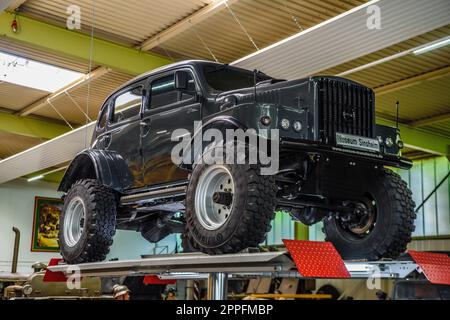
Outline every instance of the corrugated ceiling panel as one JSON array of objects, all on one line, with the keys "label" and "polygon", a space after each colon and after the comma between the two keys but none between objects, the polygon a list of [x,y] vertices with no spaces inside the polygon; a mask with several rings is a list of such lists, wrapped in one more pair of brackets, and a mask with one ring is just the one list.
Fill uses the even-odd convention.
[{"label": "corrugated ceiling panel", "polygon": [[[450,25],[445,26],[437,29],[420,35],[407,40],[372,53],[339,65],[329,69],[320,71],[321,74],[338,74],[355,68],[393,55],[403,51],[407,50],[432,42],[450,35]],[[447,51],[436,50],[429,53],[418,56],[420,59],[419,65],[426,64],[431,70],[437,68],[444,63],[449,63],[448,55]],[[402,67],[407,69],[411,67],[411,63]]]},{"label": "corrugated ceiling panel", "polygon": [[[347,75],[345,77],[361,83],[372,88],[376,88],[385,85],[396,82],[435,70],[448,66],[450,63],[450,47],[446,47],[429,53],[417,56],[413,55],[410,55],[386,62],[378,65],[353,74]],[[432,63],[427,61],[432,55],[437,56],[443,59],[433,59]]]},{"label": "corrugated ceiling panel", "polygon": [[[402,80],[417,75],[450,65],[450,47],[445,47],[416,56],[412,54],[386,62],[370,68],[347,75],[345,77],[361,83],[373,88]],[[441,39],[450,35],[450,25],[438,29],[381,50],[330,69],[318,72],[318,74],[329,74],[334,75],[393,55],[399,52],[407,50]]]},{"label": "corrugated ceiling panel", "polygon": [[89,145],[95,123],[90,124],[79,128],[20,153],[0,161],[0,184],[24,175],[67,162],[72,160],[79,151],[85,148],[85,140]]},{"label": "corrugated ceiling panel", "polygon": [[12,110],[18,110],[32,103],[41,98],[45,97],[48,93],[48,92],[21,86],[6,82],[0,82],[0,107]]},{"label": "corrugated ceiling panel", "polygon": [[426,126],[421,127],[422,129],[449,137],[450,137],[450,121],[444,121],[442,122],[434,123],[434,124]]},{"label": "corrugated ceiling panel", "polygon": [[339,18],[327,21],[318,28],[312,28],[240,60],[232,64],[249,69],[257,68],[276,77],[291,79],[309,75],[368,54],[424,33],[450,24],[450,1],[444,0],[425,1],[417,0],[399,0],[395,1],[381,0],[376,2],[382,12],[382,28],[378,30],[369,30],[366,25],[368,16],[365,7],[359,7],[355,10],[347,12],[345,19]]},{"label": "corrugated ceiling panel", "polygon": [[6,132],[0,131],[0,158],[5,158],[11,156],[34,146],[42,142],[40,139],[23,136],[13,134]]},{"label": "corrugated ceiling panel", "polygon": [[438,79],[424,82],[380,96],[376,96],[376,106],[378,112],[391,117],[395,117],[395,105],[396,101],[400,101],[400,118],[402,122],[407,122],[425,118],[450,112],[450,96],[449,92],[450,84],[450,76],[446,76]]},{"label": "corrugated ceiling panel", "polygon": [[[209,2],[208,0],[172,0],[168,1],[154,0],[129,0],[125,1],[117,0],[96,0],[95,5],[95,24],[97,36],[130,45],[137,45],[148,38],[201,8]],[[75,4],[81,7],[82,21],[82,32],[90,33],[90,28],[92,24],[92,0],[80,0],[75,2],[68,0],[28,0],[21,8],[22,12],[29,15],[55,23],[62,26],[66,26],[66,20],[68,16],[66,11],[69,6]]]},{"label": "corrugated ceiling panel", "polygon": [[[294,34],[340,14],[358,5],[365,3],[365,0],[345,1],[334,0],[330,1],[320,0],[257,0],[239,0],[230,6],[231,10],[243,26],[258,47],[262,48]],[[208,47],[220,62],[229,62],[256,51],[256,49],[228,9],[224,9],[212,17],[183,32],[162,44],[163,48],[169,51],[185,57],[199,58],[212,60],[213,58],[203,43]]]}]

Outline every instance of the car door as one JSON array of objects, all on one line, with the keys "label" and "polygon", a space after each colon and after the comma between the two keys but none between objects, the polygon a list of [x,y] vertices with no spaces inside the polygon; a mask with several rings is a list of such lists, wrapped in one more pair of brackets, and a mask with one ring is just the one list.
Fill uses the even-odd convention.
[{"label": "car door", "polygon": [[129,86],[121,90],[112,97],[110,108],[111,110],[108,123],[108,129],[102,139],[103,148],[107,150],[117,152],[125,161],[133,178],[133,182],[130,188],[135,188],[143,186],[142,175],[142,162],[141,149],[140,130],[141,110],[144,98],[144,82],[140,82]]},{"label": "car door", "polygon": [[187,172],[179,168],[172,162],[171,155],[172,149],[179,141],[171,141],[172,132],[176,129],[187,129],[192,133],[194,129],[194,121],[199,121],[201,117],[200,89],[195,78],[195,73],[189,68],[177,70],[177,72],[185,72],[187,77],[187,87],[184,91],[175,89],[175,71],[166,73],[153,78],[149,83],[148,91],[149,93],[149,98],[143,114],[142,125],[143,130],[141,138],[142,142],[143,166],[143,180],[145,185],[151,185],[177,181],[187,179]]}]

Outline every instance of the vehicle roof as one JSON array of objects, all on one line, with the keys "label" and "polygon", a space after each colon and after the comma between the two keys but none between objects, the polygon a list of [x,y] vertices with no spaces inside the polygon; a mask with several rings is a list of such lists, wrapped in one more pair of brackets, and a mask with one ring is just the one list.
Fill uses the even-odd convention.
[{"label": "vehicle roof", "polygon": [[205,60],[184,60],[182,61],[176,62],[171,64],[165,65],[161,67],[154,69],[139,75],[132,79],[127,82],[114,91],[115,92],[116,92],[129,85],[135,82],[137,82],[149,76],[171,70],[177,68],[181,66],[198,66],[202,65],[211,64],[222,65],[221,63]]}]

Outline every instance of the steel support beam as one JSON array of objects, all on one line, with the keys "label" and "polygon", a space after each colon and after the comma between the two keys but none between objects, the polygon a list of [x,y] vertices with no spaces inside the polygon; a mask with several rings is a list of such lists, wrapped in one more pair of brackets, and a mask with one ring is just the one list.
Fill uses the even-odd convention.
[{"label": "steel support beam", "polygon": [[[12,13],[5,12],[0,14],[0,34],[8,40],[22,42],[36,47],[46,51],[51,51],[63,55],[84,60],[89,60],[91,39],[89,35],[59,27],[25,16],[20,16],[19,21],[19,32],[14,33],[11,28],[11,23],[14,18]],[[139,74],[169,63],[169,59],[153,53],[144,52],[105,40],[94,38],[93,45],[92,60],[95,65],[99,65],[130,74]]]},{"label": "steel support beam", "polygon": [[9,7],[13,0],[0,0],[0,12],[2,12]]},{"label": "steel support beam", "polygon": [[[417,120],[413,121],[407,124],[413,127],[419,127],[426,126],[441,122],[450,121],[450,112],[446,113],[435,116],[430,117]],[[447,108],[450,110],[450,107]]]},{"label": "steel support beam", "polygon": [[[419,129],[403,124],[399,124],[399,128],[401,133],[402,138],[406,146],[410,148],[438,155],[444,155],[446,156],[450,154],[450,138],[441,136],[423,131]],[[377,117],[377,124],[386,125],[395,127],[395,122],[390,120],[384,119]]]},{"label": "steel support beam", "polygon": [[450,66],[439,69],[423,74],[409,78],[387,85],[375,88],[374,87],[374,91],[378,97],[379,96],[410,87],[411,86],[417,85],[427,81],[431,81],[450,75]]},{"label": "steel support beam", "polygon": [[22,5],[26,0],[0,0],[0,13],[5,10],[13,11]]},{"label": "steel support beam", "polygon": [[8,113],[4,112],[0,112],[0,131],[2,131],[34,138],[44,139],[48,140],[65,133],[71,129],[67,126],[63,125],[38,119],[26,117],[19,117],[15,115]]},{"label": "steel support beam", "polygon": [[204,7],[185,18],[166,29],[146,40],[138,47],[142,50],[149,50],[170,39],[184,31],[190,28],[212,16],[226,7],[227,3],[230,5],[238,0],[222,0],[220,1],[212,2]]}]

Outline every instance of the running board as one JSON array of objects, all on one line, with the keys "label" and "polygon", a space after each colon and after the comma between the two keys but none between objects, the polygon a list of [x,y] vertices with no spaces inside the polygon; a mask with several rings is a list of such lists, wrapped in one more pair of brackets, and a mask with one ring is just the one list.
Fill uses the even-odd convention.
[{"label": "running board", "polygon": [[174,187],[144,192],[130,195],[122,196],[120,200],[121,204],[129,204],[141,202],[145,201],[145,202],[158,199],[170,197],[181,196],[185,194],[187,187],[185,186],[178,186]]}]

